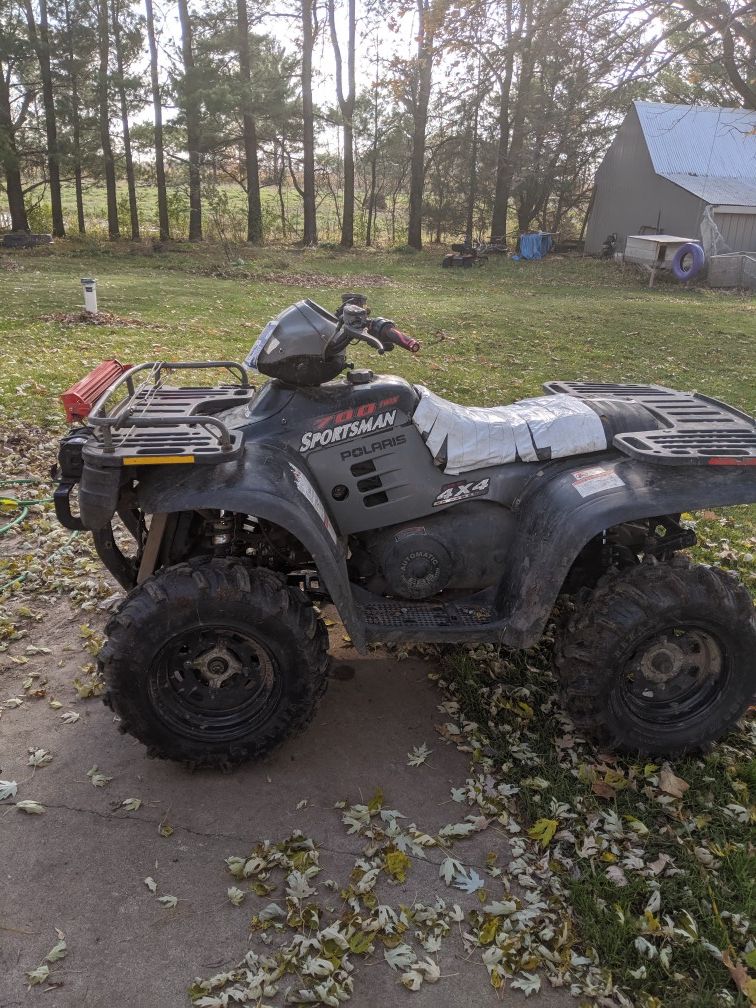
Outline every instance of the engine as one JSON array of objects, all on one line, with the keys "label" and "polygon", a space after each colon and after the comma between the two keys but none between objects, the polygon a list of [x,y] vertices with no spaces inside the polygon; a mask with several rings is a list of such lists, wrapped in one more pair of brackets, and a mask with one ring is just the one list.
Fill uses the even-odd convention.
[{"label": "engine", "polygon": [[473,592],[494,584],[500,579],[515,521],[509,511],[495,503],[481,501],[461,504],[442,512],[364,535],[352,550],[352,563],[367,589],[375,593],[411,600],[423,600],[445,593],[446,597]]}]

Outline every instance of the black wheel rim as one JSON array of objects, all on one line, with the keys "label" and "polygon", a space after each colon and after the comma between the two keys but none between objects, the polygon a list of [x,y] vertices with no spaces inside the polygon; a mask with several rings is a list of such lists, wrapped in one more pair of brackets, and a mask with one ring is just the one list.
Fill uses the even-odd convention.
[{"label": "black wheel rim", "polygon": [[730,673],[728,653],[717,634],[699,625],[679,625],[660,630],[646,636],[625,659],[621,679],[621,695],[625,707],[638,719],[650,726],[661,728],[678,726],[683,722],[694,720],[706,713],[724,690]]},{"label": "black wheel rim", "polygon": [[150,699],[158,715],[171,729],[187,738],[215,743],[227,743],[253,732],[269,719],[280,702],[282,685],[277,662],[265,646],[253,635],[235,628],[220,626],[190,628],[172,637],[160,650],[153,661],[149,683]]}]

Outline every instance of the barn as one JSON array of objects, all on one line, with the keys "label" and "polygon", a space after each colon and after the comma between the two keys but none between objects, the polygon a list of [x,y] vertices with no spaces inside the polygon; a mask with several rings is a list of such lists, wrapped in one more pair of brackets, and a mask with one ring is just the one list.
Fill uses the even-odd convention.
[{"label": "barn", "polygon": [[708,254],[724,252],[756,252],[756,111],[636,101],[626,116],[598,170],[586,232],[585,249],[588,254],[599,254],[606,236],[617,233],[617,251],[623,251],[628,234],[659,233],[701,239]]}]

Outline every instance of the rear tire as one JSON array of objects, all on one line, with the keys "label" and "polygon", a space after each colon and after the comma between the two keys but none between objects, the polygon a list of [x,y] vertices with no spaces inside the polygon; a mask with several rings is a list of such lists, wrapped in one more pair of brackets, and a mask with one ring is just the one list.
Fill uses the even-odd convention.
[{"label": "rear tire", "polygon": [[122,729],[146,745],[151,756],[177,760],[194,767],[224,768],[266,755],[286,738],[302,730],[310,721],[327,684],[328,633],[304,593],[287,585],[281,576],[265,569],[250,569],[233,560],[203,558],[162,570],[132,591],[107,625],[108,639],[98,659],[107,687],[105,701],[122,720]]},{"label": "rear tire", "polygon": [[555,662],[570,717],[578,728],[591,733],[602,746],[625,751],[678,755],[705,748],[728,732],[746,711],[756,691],[756,618],[750,595],[735,576],[715,568],[694,564],[678,554],[670,563],[647,563],[605,576],[584,603],[575,610],[557,642]]}]

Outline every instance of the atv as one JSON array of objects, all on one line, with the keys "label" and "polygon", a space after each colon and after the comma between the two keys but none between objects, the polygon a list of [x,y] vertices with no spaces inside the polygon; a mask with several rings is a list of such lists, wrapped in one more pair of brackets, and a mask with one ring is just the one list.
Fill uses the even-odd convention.
[{"label": "atv", "polygon": [[485,245],[464,237],[461,241],[451,244],[452,252],[444,255],[441,264],[443,268],[469,268],[482,265],[488,261]]},{"label": "atv", "polygon": [[[225,767],[263,755],[310,720],[328,679],[328,638],[318,605],[333,603],[358,652],[375,642],[494,642],[506,648],[528,648],[539,641],[560,595],[569,614],[558,634],[554,660],[570,719],[605,747],[670,755],[704,748],[729,730],[747,709],[756,686],[756,623],[751,597],[732,573],[689,561],[683,551],[695,544],[695,532],[681,520],[682,512],[756,501],[756,425],[750,416],[715,399],[654,385],[577,381],[549,382],[542,396],[492,408],[459,406],[408,380],[347,364],[349,345],[364,342],[380,355],[399,347],[415,354],[420,346],[387,319],[370,317],[365,297],[347,294],[335,315],[310,300],[298,301],[266,325],[244,364],[222,361],[124,365],[108,360],[62,396],[70,421],[77,424],[61,442],[54,505],[64,527],[89,530],[103,564],[129,593],[110,620],[98,664],[106,683],[106,702],[152,754],[199,766]],[[248,368],[270,379],[259,387],[250,386]]]}]

